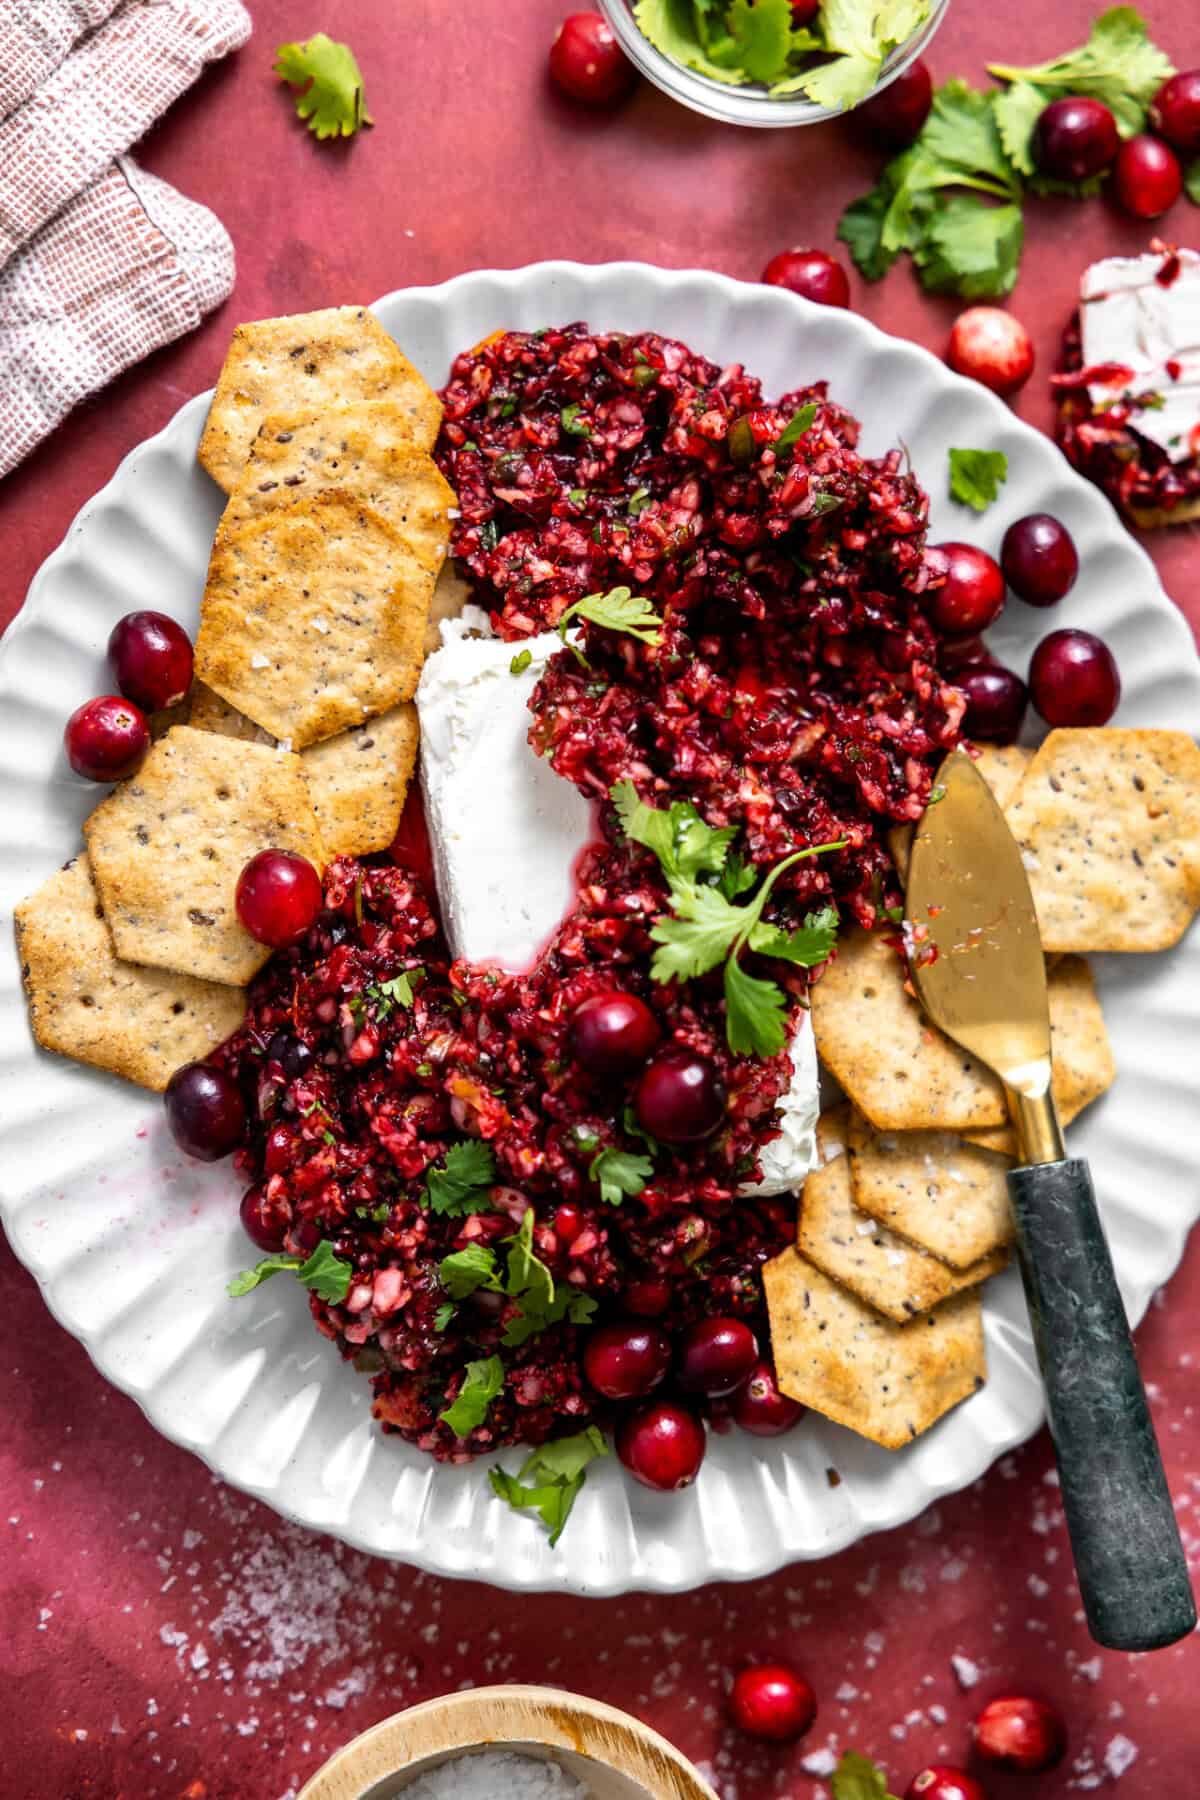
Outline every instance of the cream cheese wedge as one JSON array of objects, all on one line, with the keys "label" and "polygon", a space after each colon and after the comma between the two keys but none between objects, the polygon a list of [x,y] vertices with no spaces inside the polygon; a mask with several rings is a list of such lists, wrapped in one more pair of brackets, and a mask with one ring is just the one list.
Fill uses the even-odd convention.
[{"label": "cream cheese wedge", "polygon": [[1129,422],[1138,433],[1161,448],[1172,462],[1187,462],[1200,452],[1200,254],[1187,249],[1171,253],[1153,252],[1133,258],[1109,257],[1088,267],[1081,282],[1080,307],[1082,351],[1085,370],[1115,364],[1114,381],[1088,383],[1093,406],[1130,396],[1144,403],[1136,405]]}]

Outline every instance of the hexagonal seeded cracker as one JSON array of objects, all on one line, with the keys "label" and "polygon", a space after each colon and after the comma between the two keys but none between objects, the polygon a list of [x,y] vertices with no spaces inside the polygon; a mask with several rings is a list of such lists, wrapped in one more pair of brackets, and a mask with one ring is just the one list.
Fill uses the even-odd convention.
[{"label": "hexagonal seeded cracker", "polygon": [[419,739],[416,707],[410,702],[372,719],[356,731],[341,733],[301,752],[301,765],[328,855],[359,855],[386,849],[395,837],[415,764]]},{"label": "hexagonal seeded cracker", "polygon": [[190,694],[190,708],[187,723],[198,729],[237,739],[275,746],[276,740],[203,682],[195,681]]},{"label": "hexagonal seeded cracker", "polygon": [[967,1270],[1012,1243],[1015,1229],[1005,1180],[1010,1159],[966,1142],[950,1133],[928,1131],[878,1132],[857,1112],[851,1114],[848,1133],[850,1169],[854,1205],[861,1211],[956,1269]]},{"label": "hexagonal seeded cracker", "polygon": [[[1015,793],[1034,754],[1032,748],[1016,744],[1006,745],[983,743],[969,746],[975,753],[976,767],[990,787],[1000,808],[1006,807]],[[900,825],[892,828],[887,835],[888,847],[902,882],[907,882],[908,864],[915,825]]]},{"label": "hexagonal seeded cracker", "polygon": [[119,785],[83,823],[93,874],[118,956],[133,962],[187,973],[238,986],[246,985],[271,953],[244,930],[235,913],[235,887],[243,866],[259,851],[271,847],[295,850],[321,868],[324,850],[298,757],[266,747],[178,725],[153,747],[137,774]]},{"label": "hexagonal seeded cracker", "polygon": [[902,1448],[983,1383],[986,1371],[980,1300],[975,1291],[955,1296],[936,1310],[902,1325],[886,1318],[825,1275],[794,1249],[788,1249],[763,1267],[776,1373],[781,1389],[792,1398],[887,1448]]},{"label": "hexagonal seeded cracker", "polygon": [[419,678],[434,578],[417,560],[395,528],[348,494],[329,489],[318,496],[292,501],[241,522],[218,539],[210,567],[195,655],[197,676],[264,730],[299,750],[412,697]]},{"label": "hexagonal seeded cracker", "polygon": [[408,421],[413,445],[427,451],[435,441],[441,420],[441,402],[379,322],[365,307],[344,307],[241,324],[236,329],[220,375],[197,454],[200,464],[227,492],[232,492],[263,418],[270,412],[303,411],[311,415],[359,400],[394,402]]},{"label": "hexagonal seeded cracker", "polygon": [[1185,732],[1109,728],[1052,730],[1038,751],[1006,813],[1021,848],[1046,950],[1148,951],[1168,947],[1181,938],[1200,902],[1200,750]]},{"label": "hexagonal seeded cracker", "polygon": [[15,908],[17,942],[35,1038],[44,1048],[116,1074],[155,1091],[162,1091],[178,1066],[207,1055],[241,1024],[246,1002],[240,989],[118,961],[85,855],[81,855]]}]

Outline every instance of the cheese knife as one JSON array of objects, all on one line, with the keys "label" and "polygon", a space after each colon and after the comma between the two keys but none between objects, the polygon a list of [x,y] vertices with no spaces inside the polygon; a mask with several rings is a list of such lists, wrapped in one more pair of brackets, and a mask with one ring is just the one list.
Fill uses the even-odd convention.
[{"label": "cheese knife", "polygon": [[945,1034],[972,1053],[1002,1080],[1021,1155],[1007,1179],[1016,1225],[1016,1243],[1061,1482],[1061,1494],[1089,1628],[1098,1644],[1125,1651],[1163,1648],[1193,1631],[1197,1617],[1186,1561],[1124,1309],[1086,1162],[1066,1155],[1051,1088],[1052,1062],[1045,965],[1029,884],[1019,848],[990,789],[967,754],[956,750],[945,759],[912,845],[906,894],[913,980],[926,1013]]}]

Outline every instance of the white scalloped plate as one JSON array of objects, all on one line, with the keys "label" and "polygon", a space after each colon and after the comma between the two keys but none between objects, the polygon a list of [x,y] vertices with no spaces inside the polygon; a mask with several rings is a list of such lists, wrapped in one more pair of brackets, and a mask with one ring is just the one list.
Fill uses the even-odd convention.
[{"label": "white scalloped plate", "polygon": [[[781,1441],[715,1435],[697,1486],[680,1496],[656,1497],[626,1480],[614,1460],[595,1469],[558,1548],[492,1496],[480,1468],[445,1468],[371,1428],[368,1387],[312,1329],[302,1291],[280,1281],[233,1305],[223,1284],[248,1257],[228,1168],[203,1169],[178,1158],[151,1097],[120,1082],[35,1050],[28,1028],[10,929],[0,945],[0,1169],[4,1227],[57,1317],[165,1435],[195,1451],[220,1475],[295,1519],[376,1554],[520,1589],[559,1588],[587,1594],[684,1589],[713,1579],[756,1577],[794,1560],[824,1557],[871,1531],[896,1525],[974,1479],[1042,1422],[1042,1402],[1019,1284],[1012,1273],[987,1288],[988,1385],[903,1453],[886,1453],[814,1416]],[[586,318],[595,328],[652,329],[680,338],[719,361],[743,360],[775,394],[822,376],[862,422],[871,454],[903,439],[933,496],[933,537],[969,537],[994,551],[1009,521],[1036,508],[1055,512],[1074,532],[1083,573],[1053,623],[1088,625],[1111,643],[1125,678],[1121,723],[1193,729],[1200,718],[1200,668],[1187,626],[1103,496],[1074,474],[1051,443],[923,350],[891,338],[848,312],[813,307],[773,288],[637,265],[542,264],[519,271],[469,273],[441,287],[392,293],[374,309],[431,381],[441,384],[453,355],[494,329]],[[103,649],[113,622],[131,607],[158,607],[194,627],[219,495],[193,461],[208,398],[200,395],[127,459],[40,571],[0,650],[0,908],[4,913],[74,851],[97,790],[71,776],[61,752],[62,723],[77,703],[108,686]],[[1199,1208],[1200,1118],[1193,1084],[1200,1057],[1200,934],[1163,956],[1096,959],[1120,1073],[1115,1088],[1071,1130],[1073,1149],[1091,1158],[1124,1296],[1134,1320],[1174,1269]],[[982,520],[945,500],[949,445],[1002,448],[1009,455],[1010,481]],[[996,642],[1020,666],[1048,616],[1012,604]]]}]

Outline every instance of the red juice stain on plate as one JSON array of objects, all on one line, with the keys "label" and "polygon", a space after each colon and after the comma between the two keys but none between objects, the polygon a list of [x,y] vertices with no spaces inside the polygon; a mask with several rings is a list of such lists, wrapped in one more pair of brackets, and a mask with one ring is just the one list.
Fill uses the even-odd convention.
[{"label": "red juice stain on plate", "polygon": [[1182,372],[1182,367],[1177,359],[1171,358],[1166,361],[1165,365],[1166,371],[1171,381],[1175,382],[1179,380]]},{"label": "red juice stain on plate", "polygon": [[1181,273],[1181,260],[1177,252],[1172,251],[1164,259],[1155,276],[1156,283],[1164,287],[1169,287],[1173,285]]}]

